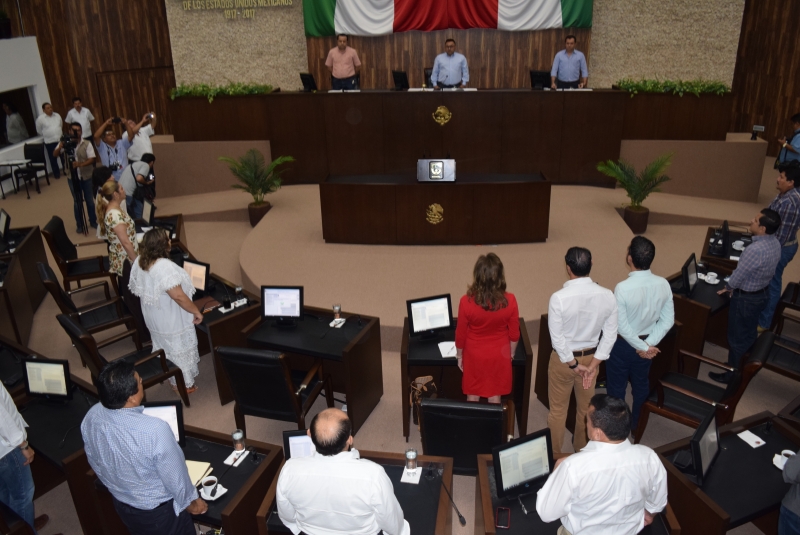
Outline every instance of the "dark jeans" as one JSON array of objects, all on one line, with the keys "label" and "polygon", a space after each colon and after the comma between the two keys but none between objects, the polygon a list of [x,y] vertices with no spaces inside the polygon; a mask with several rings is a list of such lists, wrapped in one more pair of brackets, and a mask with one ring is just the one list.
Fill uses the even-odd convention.
[{"label": "dark jeans", "polygon": [[25,457],[18,447],[13,450],[0,459],[0,502],[5,504],[33,528],[35,517],[33,499],[35,489],[30,466],[25,466]]},{"label": "dark jeans", "polygon": [[730,348],[727,361],[730,366],[738,369],[741,358],[751,347],[755,342],[758,336],[757,329],[759,316],[766,305],[768,300],[768,289],[764,288],[758,292],[749,294],[743,293],[738,290],[734,290],[729,309],[728,336],[728,341]]},{"label": "dark jeans", "polygon": [[47,158],[48,158],[52,168],[54,178],[60,178],[59,158],[52,155],[59,142],[53,143],[44,143]]},{"label": "dark jeans", "polygon": [[782,505],[781,504],[778,531],[778,535],[800,535],[800,517]]},{"label": "dark jeans", "polygon": [[136,199],[131,195],[126,195],[126,205],[127,211],[131,218],[135,220],[137,219],[141,219],[143,214],[143,202]]},{"label": "dark jeans", "polygon": [[81,184],[80,190],[76,193],[74,189],[73,180],[69,176],[68,184],[73,197],[74,216],[79,230],[83,230],[83,221],[80,214],[79,206],[85,199],[88,222],[92,227],[96,227],[97,223],[93,193],[92,180],[79,180]]},{"label": "dark jeans", "polygon": [[796,242],[794,245],[781,247],[781,256],[774,275],[769,285],[769,299],[766,306],[760,315],[758,324],[765,329],[770,329],[772,322],[774,313],[782,292],[782,275],[786,266],[794,257],[798,249],[798,245]]},{"label": "dark jeans", "polygon": [[569,82],[562,81],[557,79],[556,81],[556,85],[558,89],[578,89],[579,87],[579,81]]},{"label": "dark jeans", "polygon": [[638,426],[640,411],[649,394],[649,372],[652,360],[640,357],[636,352],[623,338],[619,337],[614,344],[609,358],[606,362],[606,382],[608,395],[624,400],[629,378],[632,386],[633,401],[631,415],[631,429],[635,430]]},{"label": "dark jeans", "polygon": [[186,509],[176,516],[173,507],[173,500],[164,503],[152,510],[141,510],[128,505],[113,498],[114,507],[121,519],[132,535],[196,535],[195,525],[190,515]]},{"label": "dark jeans", "polygon": [[332,90],[353,90],[358,89],[357,79],[357,75],[347,78],[339,79],[331,76]]}]

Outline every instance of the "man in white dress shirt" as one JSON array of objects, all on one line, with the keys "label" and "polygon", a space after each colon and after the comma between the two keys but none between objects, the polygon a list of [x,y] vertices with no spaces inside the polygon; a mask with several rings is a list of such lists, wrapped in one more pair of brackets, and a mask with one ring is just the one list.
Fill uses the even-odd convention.
[{"label": "man in white dress shirt", "polygon": [[43,140],[45,147],[45,151],[49,160],[53,174],[56,179],[60,179],[60,169],[58,164],[58,160],[53,153],[61,138],[63,133],[63,121],[60,115],[54,111],[50,103],[47,102],[42,105],[43,112],[36,120],[36,128],[38,133],[43,136]]},{"label": "man in white dress shirt", "polygon": [[[129,162],[139,162],[144,154],[152,154],[153,150],[152,143],[150,138],[155,134],[154,129],[156,125],[156,117],[154,113],[148,112],[143,117],[141,121],[137,124],[131,118],[127,122],[127,128],[135,133],[131,145],[127,153]],[[122,140],[129,140],[129,135],[127,129],[122,135]]]},{"label": "man in white dress shirt", "polygon": [[646,446],[631,444],[627,439],[630,432],[630,411],[624,401],[604,394],[598,394],[592,398],[587,420],[590,441],[582,451],[557,461],[555,469],[537,495],[536,509],[544,523],[561,519],[558,535],[634,535],[652,522],[655,515],[664,509],[667,503],[667,484],[666,471],[655,452]]},{"label": "man in white dress shirt", "polygon": [[570,280],[551,296],[548,309],[548,324],[553,349],[548,368],[548,381],[549,403],[548,426],[551,430],[553,453],[562,453],[567,415],[571,394],[574,389],[577,406],[573,445],[575,452],[579,451],[587,444],[586,417],[590,399],[594,396],[597,373],[600,362],[607,359],[617,337],[617,303],[613,293],[593,282],[589,276],[592,265],[591,251],[580,247],[571,247],[565,256],[566,270]]},{"label": "man in white dress shirt", "polygon": [[402,510],[394,494],[392,483],[381,466],[366,459],[360,459],[358,451],[353,448],[352,425],[346,414],[338,409],[330,408],[321,412],[313,419],[308,433],[317,451],[310,457],[288,459],[279,476],[276,497],[279,516],[282,522],[296,535],[302,531],[308,535],[377,535],[381,530],[387,535],[410,535],[410,526],[404,519]]},{"label": "man in white dress shirt", "polygon": [[469,80],[469,73],[467,61],[464,55],[455,52],[456,46],[456,41],[451,38],[446,40],[445,45],[445,52],[436,56],[432,70],[431,79],[434,89],[447,88],[465,88]]},{"label": "man in white dress shirt", "polygon": [[83,134],[87,140],[91,140],[93,130],[91,127],[91,122],[95,120],[95,118],[89,109],[82,106],[82,100],[78,95],[73,98],[73,108],[69,110],[65,119],[67,123],[72,123],[76,122],[80,123]]}]

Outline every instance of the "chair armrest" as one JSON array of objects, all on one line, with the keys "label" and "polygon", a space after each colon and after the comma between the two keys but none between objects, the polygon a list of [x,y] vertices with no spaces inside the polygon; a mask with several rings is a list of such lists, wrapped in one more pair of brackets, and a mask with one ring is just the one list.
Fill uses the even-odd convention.
[{"label": "chair armrest", "polygon": [[122,340],[127,337],[132,336],[138,332],[134,329],[129,330],[104,340],[96,344],[98,349],[102,348]]},{"label": "chair armrest", "polygon": [[[100,302],[95,304],[84,307],[78,309],[77,314],[80,315],[85,313],[94,311],[107,306],[121,302],[121,298],[117,296],[109,300]],[[125,317],[124,315],[120,318]]]},{"label": "chair armrest", "polygon": [[164,368],[164,371],[168,371],[168,368],[166,364],[166,358],[165,353],[163,349],[160,349],[140,359],[133,364],[137,366],[153,359],[153,358],[160,357],[162,368]]},{"label": "chair armrest", "polygon": [[97,239],[91,241],[79,243],[75,243],[73,244],[76,248],[79,247],[83,247],[97,245],[102,244],[107,245],[108,241],[101,239]]},{"label": "chair armrest", "polygon": [[103,281],[95,283],[72,290],[66,291],[67,294],[71,296],[73,294],[103,286],[105,294],[107,300],[110,300],[111,298],[107,281]]},{"label": "chair armrest", "polygon": [[71,260],[64,260],[63,263],[66,264],[71,264],[81,262],[91,261],[96,259],[98,263],[98,272],[106,272],[104,265],[102,256],[96,255],[98,256],[92,256],[79,258]]},{"label": "chair armrest", "polygon": [[[715,407],[720,407],[724,409],[728,409],[728,405],[716,402],[691,391],[670,383],[662,381],[659,381],[659,384],[664,387],[682,394]],[[662,403],[663,406],[663,400]]]},{"label": "chair armrest", "polygon": [[790,351],[791,352],[800,355],[800,350],[785,345],[778,341],[774,341],[774,345]]},{"label": "chair armrest", "polygon": [[[781,317],[783,319],[792,321],[798,323],[800,323],[800,318],[798,318],[794,316],[782,314]],[[796,310],[800,311],[800,308]]]},{"label": "chair armrest", "polygon": [[295,393],[295,395],[299,396],[303,390],[307,388],[313,378],[318,372],[321,368],[322,364],[321,360],[318,360],[305,376],[301,384]]},{"label": "chair armrest", "polygon": [[733,372],[734,368],[713,359],[682,350],[679,350],[679,356],[681,357],[685,355],[713,366]]}]

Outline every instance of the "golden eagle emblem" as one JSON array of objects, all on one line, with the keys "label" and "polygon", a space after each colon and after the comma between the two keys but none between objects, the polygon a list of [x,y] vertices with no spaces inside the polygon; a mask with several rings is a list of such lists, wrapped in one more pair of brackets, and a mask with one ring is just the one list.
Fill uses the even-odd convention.
[{"label": "golden eagle emblem", "polygon": [[434,225],[443,222],[443,208],[439,203],[435,203],[428,206],[426,214],[426,219],[429,223]]},{"label": "golden eagle emblem", "polygon": [[436,110],[432,115],[435,122],[442,126],[443,126],[451,120],[452,114],[446,106],[439,106]]}]

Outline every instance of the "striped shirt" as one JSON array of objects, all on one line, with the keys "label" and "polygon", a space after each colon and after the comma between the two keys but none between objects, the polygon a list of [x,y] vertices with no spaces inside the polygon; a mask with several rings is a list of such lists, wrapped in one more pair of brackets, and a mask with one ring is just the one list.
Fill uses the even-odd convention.
[{"label": "striped shirt", "polygon": [[753,236],[753,242],[742,253],[737,267],[732,274],[726,287],[730,289],[738,289],[748,292],[760,290],[766,287],[772,279],[781,256],[781,245],[775,235]]},{"label": "striped shirt", "polygon": [[143,407],[108,409],[98,403],[89,410],[81,425],[81,430],[89,463],[100,480],[117,500],[138,509],[150,510],[174,498],[173,508],[176,516],[198,498],[198,493],[190,480],[183,453],[176,441],[167,422],[143,414]]},{"label": "striped shirt", "polygon": [[776,211],[780,215],[781,223],[775,235],[781,245],[794,241],[800,224],[800,192],[797,188],[793,188],[785,193],[777,195],[768,208]]}]

